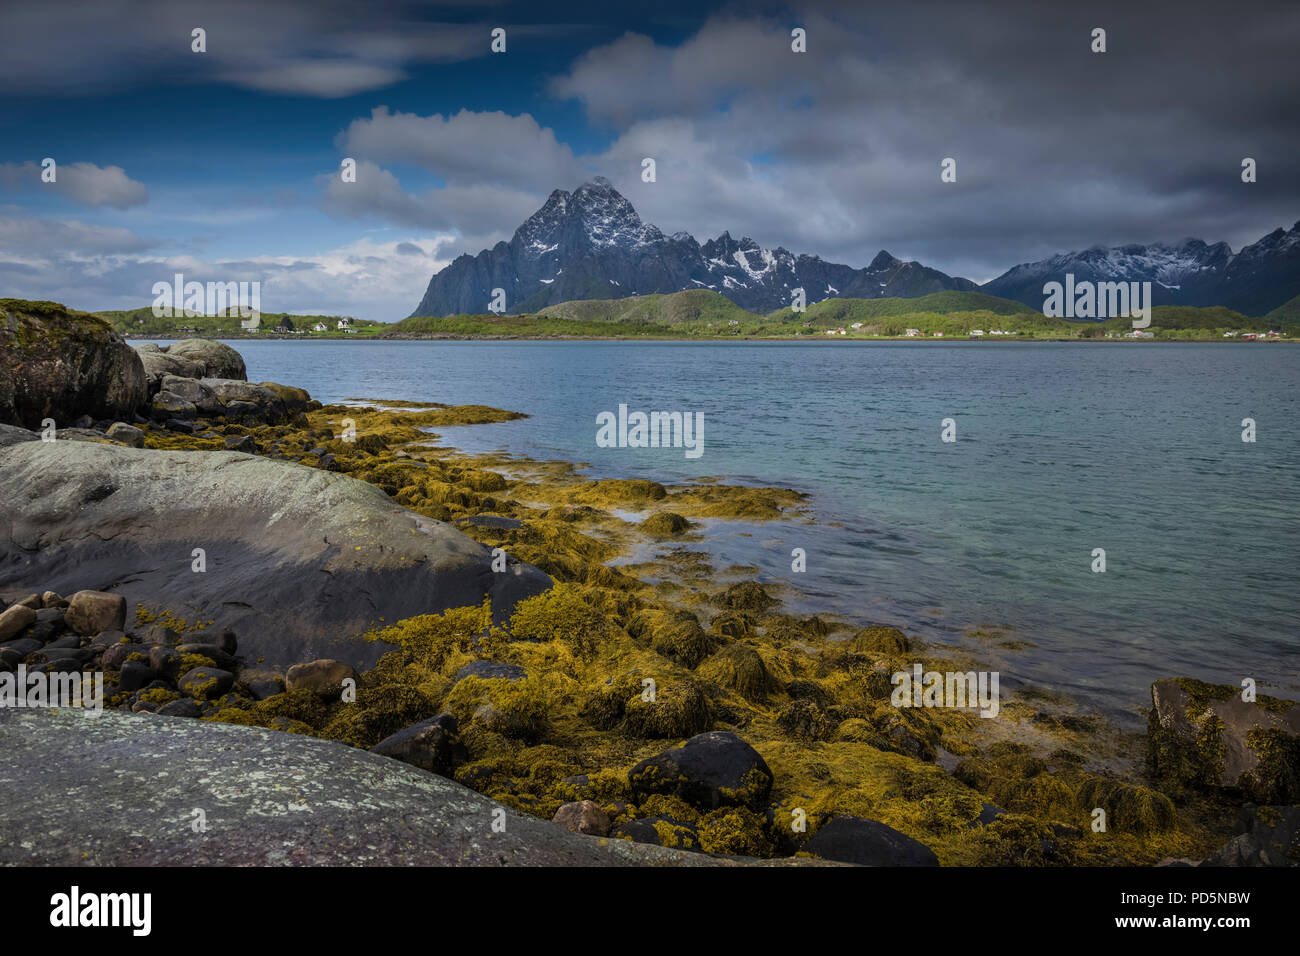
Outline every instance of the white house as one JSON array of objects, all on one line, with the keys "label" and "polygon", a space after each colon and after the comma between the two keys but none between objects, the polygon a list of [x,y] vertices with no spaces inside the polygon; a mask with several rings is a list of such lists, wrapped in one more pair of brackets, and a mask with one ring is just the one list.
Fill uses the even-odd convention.
[{"label": "white house", "polygon": [[341,317],[337,323],[337,328],[340,330],[346,330],[350,328],[351,322],[351,317]]},{"label": "white house", "polygon": [[921,335],[920,329],[911,328],[905,329],[905,337],[916,337]]},{"label": "white house", "polygon": [[985,335],[985,331],[981,329],[973,329],[970,333],[970,337],[981,337]]},{"label": "white house", "polygon": [[325,332],[329,330],[325,323],[321,322],[316,324],[311,331],[318,332]]}]

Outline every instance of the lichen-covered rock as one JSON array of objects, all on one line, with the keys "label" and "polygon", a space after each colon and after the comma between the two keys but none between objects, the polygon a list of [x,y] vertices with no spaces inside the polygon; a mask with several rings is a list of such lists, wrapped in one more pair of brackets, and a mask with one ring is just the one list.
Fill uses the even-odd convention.
[{"label": "lichen-covered rock", "polygon": [[880,822],[846,815],[837,815],[819,828],[804,847],[808,852],[825,859],[865,866],[909,866],[931,867],[940,865],[936,854],[922,843]]},{"label": "lichen-covered rock", "polygon": [[723,806],[746,806],[756,810],[765,807],[773,782],[772,772],[760,754],[735,734],[724,731],[712,731],[694,736],[681,746],[640,762],[629,771],[628,780],[633,793],[643,797],[655,794],[671,794],[700,809],[713,810]]},{"label": "lichen-covered rock", "polygon": [[0,298],[0,422],[39,430],[47,417],[64,427],[85,414],[97,419],[129,418],[147,398],[146,376],[140,357],[104,318],[53,303]]},{"label": "lichen-covered rock", "polygon": [[[51,793],[69,807],[95,807],[95,812],[62,814],[60,840],[0,840],[0,865],[92,866],[315,865],[354,866],[607,866],[652,865],[731,866],[756,863],[575,834],[548,821],[526,816],[445,778],[396,761],[330,741],[252,727],[106,711],[94,720],[69,710],[0,708],[0,833],[16,834],[48,831]],[[159,807],[192,808],[200,779],[212,799],[203,840]],[[762,865],[810,865],[811,861],[764,861]]]},{"label": "lichen-covered rock", "polygon": [[1152,685],[1152,706],[1148,721],[1148,759],[1151,771],[1163,787],[1176,793],[1184,789],[1223,788],[1240,791],[1255,802],[1279,804],[1300,802],[1300,704],[1261,695],[1253,702],[1242,701],[1240,688],[1208,684],[1188,678],[1159,680]]}]

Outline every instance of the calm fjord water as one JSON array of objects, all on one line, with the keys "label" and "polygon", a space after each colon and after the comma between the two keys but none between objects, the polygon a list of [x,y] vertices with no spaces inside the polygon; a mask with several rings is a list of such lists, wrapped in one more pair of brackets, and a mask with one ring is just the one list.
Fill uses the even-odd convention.
[{"label": "calm fjord water", "polygon": [[[854,621],[892,623],[930,640],[970,642],[971,628],[1009,627],[1007,638],[1035,646],[1013,652],[983,638],[982,648],[1007,683],[1047,684],[1130,724],[1149,703],[1146,686],[1155,678],[1185,674],[1234,685],[1252,676],[1267,693],[1300,698],[1299,571],[1300,567],[1300,351],[1288,345],[999,343],[316,342],[232,341],[246,358],[250,380],[274,380],[306,388],[324,403],[357,397],[486,404],[528,413],[523,421],[440,430],[446,442],[469,452],[503,449],[528,456],[590,462],[592,477],[643,477],[671,483],[701,476],[792,487],[811,494],[816,522],[705,529],[722,563],[757,564],[761,580],[789,582],[805,594],[807,609],[837,612]],[[624,403],[630,410],[704,412],[704,456],[691,461],[678,449],[597,448],[596,415]],[[791,574],[790,551],[806,548],[808,573]],[[958,441],[940,441],[943,418],[956,419]],[[1259,440],[1243,444],[1241,421],[1256,420]],[[1106,549],[1106,573],[1091,572],[1094,548]]]}]

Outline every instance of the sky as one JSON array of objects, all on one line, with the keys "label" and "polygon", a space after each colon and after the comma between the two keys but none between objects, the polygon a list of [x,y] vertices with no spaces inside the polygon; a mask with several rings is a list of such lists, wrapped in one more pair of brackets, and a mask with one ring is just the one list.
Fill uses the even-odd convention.
[{"label": "sky", "polygon": [[[725,232],[861,268],[880,250],[982,283],[1018,263],[1095,246],[1203,239],[1239,247],[1300,219],[1300,5],[1293,0],[1204,3],[881,2],[580,4],[191,0],[0,1],[0,297],[51,299],[86,310],[143,307],[159,280],[260,281],[262,311],[343,314],[391,322],[411,313],[433,274],[456,257],[504,240],[558,188],[571,190],[596,174],[607,177],[650,223],[704,240]],[[342,159],[357,161],[356,183],[341,181]],[[1241,182],[1245,157],[1256,160],[1257,182]],[[941,181],[941,163],[955,159],[956,182]],[[655,182],[640,179],[645,157],[655,158]],[[56,161],[56,182],[41,181],[44,159]],[[791,50],[795,28],[806,31],[806,53]],[[1092,52],[1096,28],[1105,29],[1106,52]],[[193,51],[193,29],[205,30],[205,52]],[[505,52],[490,49],[496,29],[505,30]]]}]

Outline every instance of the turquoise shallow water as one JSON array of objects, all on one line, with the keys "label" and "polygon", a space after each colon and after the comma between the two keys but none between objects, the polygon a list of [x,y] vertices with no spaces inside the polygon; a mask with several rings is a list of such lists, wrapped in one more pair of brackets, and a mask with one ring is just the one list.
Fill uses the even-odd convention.
[{"label": "turquoise shallow water", "polygon": [[[854,620],[894,623],[929,639],[958,640],[972,627],[1005,626],[1034,648],[993,656],[1006,684],[1045,682],[1126,723],[1136,723],[1152,679],[1183,674],[1232,685],[1252,676],[1267,693],[1300,698],[1300,487],[1300,349],[1285,345],[999,343],[239,342],[251,378],[300,385],[324,402],[367,397],[487,404],[529,413],[524,421],[441,430],[447,442],[470,452],[499,449],[530,456],[590,462],[592,476],[645,477],[667,482],[706,476],[793,487],[811,494],[816,524],[778,524],[715,534],[708,545],[723,561],[759,565],[762,579],[796,584],[810,609],[831,610]],[[630,410],[704,412],[704,455],[692,461],[679,449],[600,448],[596,443],[596,415],[624,403]],[[807,549],[808,573],[790,573],[792,547]],[[1257,442],[1241,442],[1241,420],[1257,421]],[[944,418],[956,420],[957,442],[939,440]],[[1091,572],[1094,548],[1106,549],[1107,572]]]}]

